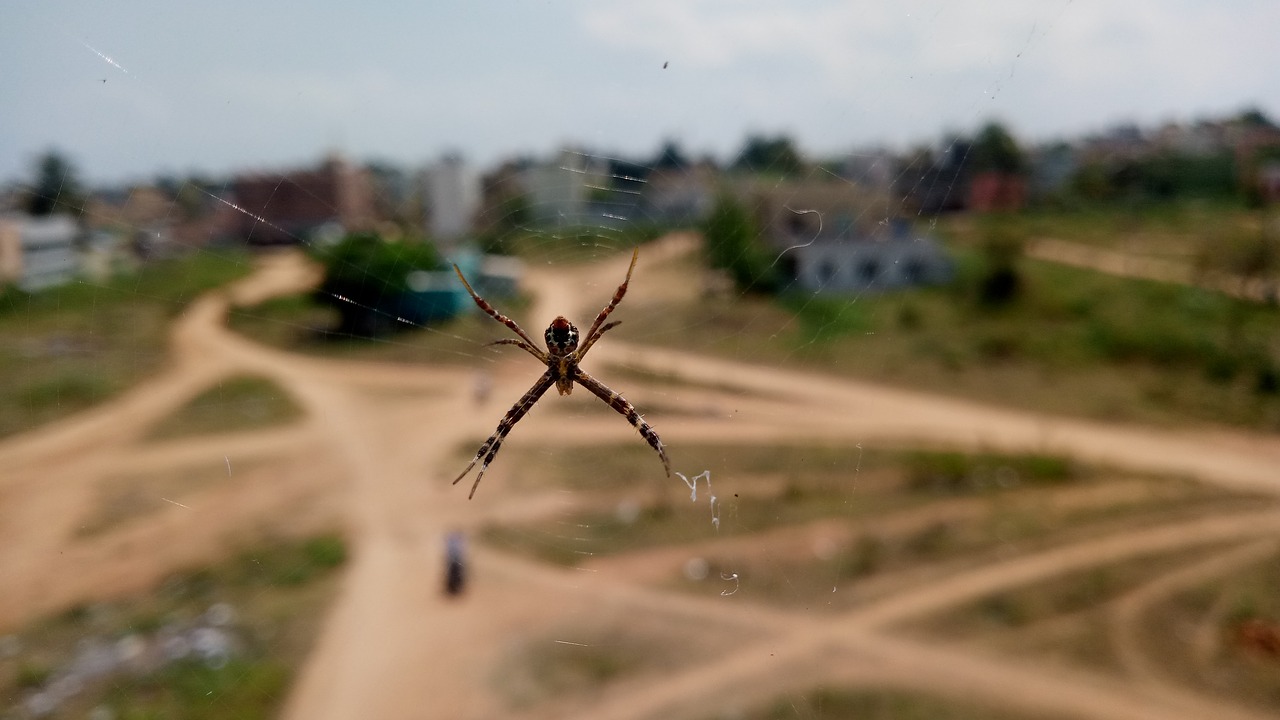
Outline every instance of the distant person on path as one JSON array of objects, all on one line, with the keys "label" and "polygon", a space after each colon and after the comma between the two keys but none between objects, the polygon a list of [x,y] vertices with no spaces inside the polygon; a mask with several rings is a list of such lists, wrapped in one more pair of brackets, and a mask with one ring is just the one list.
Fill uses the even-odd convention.
[{"label": "distant person on path", "polygon": [[461,532],[455,531],[449,533],[446,537],[446,555],[445,592],[447,596],[458,596],[464,591],[466,577],[465,556],[465,539]]}]

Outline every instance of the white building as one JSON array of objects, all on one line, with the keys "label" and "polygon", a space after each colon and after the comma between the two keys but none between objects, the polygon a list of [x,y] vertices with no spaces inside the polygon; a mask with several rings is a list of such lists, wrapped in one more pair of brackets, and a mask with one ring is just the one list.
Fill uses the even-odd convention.
[{"label": "white building", "polygon": [[31,292],[63,284],[71,280],[78,273],[80,261],[76,243],[80,235],[80,228],[72,217],[64,215],[37,217],[22,215],[0,216],[0,283],[14,282],[24,291]]},{"label": "white building", "polygon": [[521,182],[529,198],[534,219],[539,225],[560,227],[598,223],[599,218],[591,210],[593,195],[607,195],[610,182],[608,160],[566,148],[552,162],[529,167],[521,171]]},{"label": "white building", "polygon": [[946,283],[953,273],[951,262],[941,247],[930,238],[907,235],[898,235],[879,239],[837,239],[819,240],[794,248],[795,276],[799,286],[807,291],[833,293],[859,293],[884,291],[903,287]]},{"label": "white building", "polygon": [[456,240],[472,232],[475,215],[480,205],[481,187],[479,175],[458,154],[448,154],[423,172],[424,203],[426,214],[426,230],[430,238],[447,241]]}]

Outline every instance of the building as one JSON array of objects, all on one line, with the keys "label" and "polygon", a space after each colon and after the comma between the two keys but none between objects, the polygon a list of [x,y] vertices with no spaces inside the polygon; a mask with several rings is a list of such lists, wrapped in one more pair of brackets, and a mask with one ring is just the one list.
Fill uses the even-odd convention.
[{"label": "building", "polygon": [[650,173],[640,192],[640,214],[645,221],[670,226],[693,225],[705,219],[713,208],[717,171],[710,164],[701,164],[657,169]]},{"label": "building", "polygon": [[448,242],[454,241],[473,233],[476,215],[480,207],[481,187],[479,175],[458,155],[449,153],[422,173],[423,204],[426,217],[426,231],[428,236],[436,240]]},{"label": "building", "polygon": [[552,162],[530,165],[519,170],[520,184],[529,200],[529,209],[535,224],[547,227],[568,227],[599,224],[605,217],[592,206],[608,199],[610,191],[610,174],[607,160],[572,149],[565,149],[560,152]]},{"label": "building", "polygon": [[930,238],[905,233],[875,240],[853,238],[818,241],[787,251],[794,254],[795,281],[799,288],[811,292],[836,293],[859,293],[876,292],[914,286],[946,283],[952,276],[952,263],[938,243]]},{"label": "building", "polygon": [[892,215],[888,191],[876,191],[848,181],[823,179],[776,181],[749,177],[732,182],[728,187],[729,192],[751,210],[756,227],[770,246],[780,250],[821,240],[832,240],[856,237],[872,238],[889,231],[882,221]]},{"label": "building", "polygon": [[911,232],[909,223],[892,215],[888,189],[873,190],[856,183],[829,180],[774,182],[751,181],[739,184],[734,193],[747,199],[755,218],[758,230],[777,254],[777,263],[786,279],[800,289],[811,292],[840,293],[874,292],[903,287],[946,282],[952,276],[952,263],[938,242]]},{"label": "building", "polygon": [[32,292],[67,283],[79,273],[80,261],[77,245],[82,232],[75,219],[66,215],[34,216],[14,214],[0,217],[0,283],[14,283],[22,290]]},{"label": "building", "polygon": [[836,165],[834,170],[840,177],[853,182],[860,186],[888,192],[892,187],[899,170],[899,162],[897,157],[887,149],[873,147],[852,152],[841,162]]},{"label": "building", "polygon": [[965,208],[977,212],[1010,212],[1020,210],[1026,205],[1027,185],[1025,178],[1019,174],[992,170],[976,173],[969,180]]},{"label": "building", "polygon": [[340,156],[332,155],[316,169],[273,174],[257,174],[237,177],[233,183],[235,202],[242,209],[239,235],[251,244],[259,245],[307,243],[317,231],[338,226],[341,233],[373,230],[376,220],[373,186],[368,170],[353,166]]}]

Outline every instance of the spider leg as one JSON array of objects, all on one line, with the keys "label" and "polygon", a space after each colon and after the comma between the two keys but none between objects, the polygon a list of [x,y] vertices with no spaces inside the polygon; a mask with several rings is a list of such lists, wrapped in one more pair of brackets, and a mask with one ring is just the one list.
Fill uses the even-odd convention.
[{"label": "spider leg", "polygon": [[667,476],[671,476],[670,464],[663,445],[657,433],[644,419],[629,401],[597,380],[581,369],[577,367],[574,380],[598,397],[624,417],[638,430],[640,434],[659,455],[663,463]]},{"label": "spider leg", "polygon": [[625,294],[635,266],[638,259],[638,245],[634,251],[625,279],[616,290],[610,302],[600,312],[584,337],[584,345],[589,348],[603,332],[600,328],[604,321],[620,302]]},{"label": "spider leg", "polygon": [[486,301],[476,293],[465,278],[455,263],[454,268],[457,275],[474,301],[484,312],[497,321],[505,325],[531,346],[536,347],[537,343],[513,320],[497,311]]},{"label": "spider leg", "polygon": [[580,360],[586,353],[603,334],[608,331],[619,325],[623,321],[612,321],[604,325],[597,330],[594,336],[588,338],[581,348],[578,351],[578,359]]},{"label": "spider leg", "polygon": [[537,348],[521,340],[513,339],[499,339],[486,344],[487,346],[504,345],[514,345],[523,349],[533,355],[545,364],[549,361],[545,353]]},{"label": "spider leg", "polygon": [[452,483],[456,484],[469,473],[476,463],[483,457],[483,462],[469,494],[468,499],[472,498],[485,471],[498,452],[504,439],[514,426],[531,408],[537,401],[556,381],[549,370],[511,407],[499,423],[496,431],[484,442],[475,456],[460,475]]}]

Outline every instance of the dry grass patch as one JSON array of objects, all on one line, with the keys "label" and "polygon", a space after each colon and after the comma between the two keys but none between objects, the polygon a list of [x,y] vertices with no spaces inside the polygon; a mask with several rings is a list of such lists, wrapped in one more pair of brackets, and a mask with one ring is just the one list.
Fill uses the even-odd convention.
[{"label": "dry grass patch", "polygon": [[1006,708],[997,709],[978,702],[966,701],[904,690],[890,690],[832,687],[822,687],[782,697],[733,716],[739,720],[793,720],[797,718],[856,718],[860,720],[1020,720],[1032,718],[1039,720],[1052,720],[1058,716],[1035,713],[1022,713]]},{"label": "dry grass patch", "polygon": [[309,651],[325,610],[336,592],[336,571],[346,560],[345,542],[337,535],[320,535],[309,539],[268,541],[242,550],[234,558],[218,564],[175,573],[148,594],[123,600],[74,607],[57,616],[33,623],[3,638],[6,651],[0,655],[0,690],[5,716],[154,718],[267,718],[277,715],[286,696],[294,672]]},{"label": "dry grass patch", "polygon": [[269,378],[251,375],[238,375],[223,380],[197,396],[173,413],[154,424],[147,436],[147,440],[165,440],[187,436],[266,428],[286,424],[301,418],[304,412],[282,387]]},{"label": "dry grass patch", "polygon": [[1280,655],[1246,639],[1243,626],[1251,620],[1280,633],[1280,595],[1275,591],[1280,585],[1280,556],[1275,555],[1214,580],[1175,594],[1152,605],[1144,615],[1137,636],[1149,658],[1175,681],[1268,709],[1280,708]]},{"label": "dry grass patch", "polygon": [[[109,475],[96,488],[96,499],[90,511],[77,527],[77,536],[91,537],[114,529],[121,525],[181,503],[188,496],[233,480],[225,464],[212,464],[181,467],[146,473]],[[250,461],[238,463],[236,470],[241,473],[259,469],[265,463]]]},{"label": "dry grass patch", "polygon": [[252,262],[244,253],[202,251],[185,258],[147,264],[133,274],[120,275],[103,282],[78,281],[30,295],[16,292],[0,295],[0,377],[0,437],[19,432],[91,407],[156,373],[168,360],[167,340],[171,324],[186,304],[203,292],[249,274]]}]

